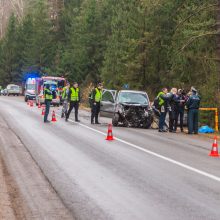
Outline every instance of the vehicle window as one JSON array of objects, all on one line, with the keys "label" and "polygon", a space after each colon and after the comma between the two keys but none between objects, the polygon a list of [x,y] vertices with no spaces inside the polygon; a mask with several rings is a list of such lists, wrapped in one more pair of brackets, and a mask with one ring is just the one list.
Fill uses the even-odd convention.
[{"label": "vehicle window", "polygon": [[103,101],[109,101],[114,102],[114,99],[112,93],[108,91],[106,91],[103,93],[102,100]]},{"label": "vehicle window", "polygon": [[14,90],[18,90],[20,88],[17,86],[11,86],[10,89]]},{"label": "vehicle window", "polygon": [[35,88],[35,84],[27,84],[27,88],[26,86],[27,90],[34,90]]},{"label": "vehicle window", "polygon": [[147,96],[145,94],[139,93],[126,92],[122,92],[120,93],[118,98],[119,102],[124,103],[139,104],[146,105],[150,104],[148,102]]}]

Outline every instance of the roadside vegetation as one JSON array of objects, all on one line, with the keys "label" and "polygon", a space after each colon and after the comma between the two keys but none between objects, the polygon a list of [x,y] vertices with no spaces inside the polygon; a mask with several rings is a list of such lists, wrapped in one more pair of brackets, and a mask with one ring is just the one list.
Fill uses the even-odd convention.
[{"label": "roadside vegetation", "polygon": [[66,0],[56,16],[48,16],[49,8],[44,0],[35,0],[25,13],[21,21],[12,15],[9,21],[6,33],[0,42],[0,84],[5,85],[12,82],[21,82],[24,72],[35,70],[45,73],[67,77],[70,81],[75,80],[86,85],[100,80],[105,82],[105,87],[112,88],[121,88],[127,84],[132,89],[147,90],[153,96],[164,86],[183,88],[188,89],[192,85],[199,89],[202,96],[203,106],[217,106],[220,100],[219,93],[220,84],[219,63],[219,24],[217,14],[219,6],[217,0],[119,0]]}]

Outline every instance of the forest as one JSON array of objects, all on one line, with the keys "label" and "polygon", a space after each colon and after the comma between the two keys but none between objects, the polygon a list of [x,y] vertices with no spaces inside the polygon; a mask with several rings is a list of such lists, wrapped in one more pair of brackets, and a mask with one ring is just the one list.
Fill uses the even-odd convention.
[{"label": "forest", "polygon": [[152,98],[164,87],[170,88],[174,87],[188,89],[194,85],[202,96],[203,106],[218,106],[220,102],[220,70],[219,66],[220,56],[220,42],[219,31],[220,19],[218,14],[220,7],[219,1],[215,0],[68,0],[62,1],[56,13],[52,14],[47,0],[35,0],[24,12],[22,19],[18,19],[16,15],[12,14],[8,22],[7,29],[3,37],[0,41],[0,85],[4,86],[10,83],[21,83],[26,72],[34,70],[44,75],[54,75],[66,77],[70,82],[77,81],[84,87],[99,81],[103,81],[106,88],[119,89],[127,85],[131,89],[146,90]]}]

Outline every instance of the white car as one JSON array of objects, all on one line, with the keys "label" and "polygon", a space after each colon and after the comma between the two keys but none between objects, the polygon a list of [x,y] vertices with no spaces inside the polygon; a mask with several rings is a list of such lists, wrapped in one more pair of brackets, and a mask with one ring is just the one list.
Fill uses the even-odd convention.
[{"label": "white car", "polygon": [[7,89],[7,94],[8,96],[12,95],[16,96],[15,95],[19,96],[21,92],[21,90],[19,86],[14,84],[9,84],[6,89]]}]

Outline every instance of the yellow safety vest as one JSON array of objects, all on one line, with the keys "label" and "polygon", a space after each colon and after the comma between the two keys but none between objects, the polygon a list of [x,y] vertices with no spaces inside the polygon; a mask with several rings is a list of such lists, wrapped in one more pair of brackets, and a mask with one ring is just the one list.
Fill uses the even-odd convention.
[{"label": "yellow safety vest", "polygon": [[79,88],[74,89],[76,88],[70,88],[71,92],[71,101],[79,101]]},{"label": "yellow safety vest", "polygon": [[47,90],[48,93],[52,93],[51,92],[49,89],[45,88],[44,91],[45,99],[48,100],[52,100],[53,99],[53,95],[52,94],[50,95],[45,93]]},{"label": "yellow safety vest", "polygon": [[102,91],[97,88],[95,88],[96,92],[95,97],[95,102],[100,102],[102,99]]}]

